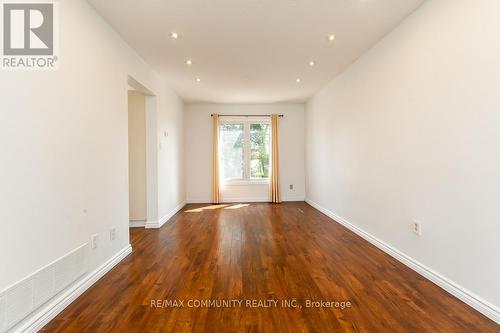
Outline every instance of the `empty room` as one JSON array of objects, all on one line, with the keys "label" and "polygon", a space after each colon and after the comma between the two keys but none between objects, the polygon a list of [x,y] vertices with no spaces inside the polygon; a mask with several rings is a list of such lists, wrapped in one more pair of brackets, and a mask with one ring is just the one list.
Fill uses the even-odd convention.
[{"label": "empty room", "polygon": [[500,0],[2,0],[0,9],[0,333],[43,332],[55,333],[280,332],[431,333],[500,332]]}]

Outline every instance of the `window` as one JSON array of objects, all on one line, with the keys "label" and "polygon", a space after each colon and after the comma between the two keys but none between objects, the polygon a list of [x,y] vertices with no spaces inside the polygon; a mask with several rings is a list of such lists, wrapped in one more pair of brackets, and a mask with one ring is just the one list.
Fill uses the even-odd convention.
[{"label": "window", "polygon": [[268,181],[269,177],[270,153],[270,135],[271,127],[268,120],[245,119],[225,119],[221,124],[219,130],[219,152],[221,176],[221,180],[226,182],[237,181],[247,181],[249,182]]},{"label": "window", "polygon": [[219,133],[220,165],[223,177],[223,180],[236,180],[244,178],[244,146],[243,148],[244,140],[244,124],[221,124]]},{"label": "window", "polygon": [[270,125],[261,123],[252,123],[250,126],[250,177],[253,179],[269,179],[269,168],[270,146]]}]

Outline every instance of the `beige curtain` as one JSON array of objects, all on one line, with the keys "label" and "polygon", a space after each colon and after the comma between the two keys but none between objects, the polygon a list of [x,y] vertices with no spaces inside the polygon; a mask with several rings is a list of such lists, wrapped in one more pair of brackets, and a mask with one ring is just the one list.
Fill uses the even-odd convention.
[{"label": "beige curtain", "polygon": [[271,145],[272,143],[271,152],[271,167],[270,190],[270,198],[271,202],[276,203],[281,203],[280,194],[279,167],[279,115],[275,114],[271,114]]},{"label": "beige curtain", "polygon": [[219,135],[219,114],[213,114],[212,119],[212,153],[213,151],[212,157],[213,161],[212,174],[212,197],[213,203],[218,204],[220,203],[220,197],[219,174],[219,151],[218,147]]}]

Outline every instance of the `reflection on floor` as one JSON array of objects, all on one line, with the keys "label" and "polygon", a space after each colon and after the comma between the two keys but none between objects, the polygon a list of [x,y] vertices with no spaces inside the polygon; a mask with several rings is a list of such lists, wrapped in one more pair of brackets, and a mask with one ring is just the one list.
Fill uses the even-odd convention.
[{"label": "reflection on floor", "polygon": [[203,207],[201,207],[195,209],[187,210],[184,212],[193,213],[197,213],[201,212],[205,210],[209,210],[222,209],[220,208],[227,209],[237,209],[250,206],[248,205],[250,204],[237,204],[233,205],[225,204],[220,204],[216,205],[212,205]]},{"label": "reflection on floor", "polygon": [[238,204],[234,205],[223,209],[237,209],[245,207],[247,207],[250,205],[248,204]]}]

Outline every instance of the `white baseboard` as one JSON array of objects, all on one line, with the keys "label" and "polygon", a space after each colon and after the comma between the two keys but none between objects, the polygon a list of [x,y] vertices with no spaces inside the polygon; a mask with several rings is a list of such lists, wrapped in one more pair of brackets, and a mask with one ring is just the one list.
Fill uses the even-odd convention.
[{"label": "white baseboard", "polygon": [[304,202],[305,200],[305,198],[303,197],[296,196],[298,197],[289,196],[291,197],[282,197],[282,202]]},{"label": "white baseboard", "polygon": [[[270,199],[268,197],[262,198],[264,197],[260,198],[228,198],[223,200],[223,203],[258,203],[260,202],[265,203],[269,203]],[[282,198],[282,202],[295,202],[299,201],[304,202],[306,198],[300,197],[285,197],[287,198]]]},{"label": "white baseboard", "polygon": [[212,199],[208,198],[191,198],[186,200],[186,204],[210,204],[212,203]]},{"label": "white baseboard", "polygon": [[[250,203],[265,202],[269,202],[269,198],[261,198],[256,197],[252,198],[224,198],[222,201],[223,205],[225,203],[229,204],[234,203]],[[211,205],[213,200],[209,199],[189,199],[185,203],[192,204],[204,204]]]},{"label": "white baseboard", "polygon": [[130,243],[102,265],[92,272],[77,281],[72,285],[43,305],[37,310],[8,332],[11,333],[37,332],[41,329],[84,292],[89,288],[123,259],[133,251]]},{"label": "white baseboard", "polygon": [[[224,200],[223,202],[226,203],[244,203],[249,202],[247,203],[256,202],[269,202],[269,198],[265,197],[267,198],[229,198]],[[212,203],[212,199],[188,199],[185,204],[210,204]],[[298,197],[283,197],[282,200],[284,202],[304,202],[306,198],[297,196]]]},{"label": "white baseboard", "polygon": [[130,228],[134,228],[145,227],[146,223],[146,221],[144,220],[130,220],[129,222],[129,226]]},{"label": "white baseboard", "polygon": [[307,203],[340,224],[344,226],[380,249],[440,287],[492,320],[500,324],[500,309],[494,305],[478,296],[472,292],[454,282],[416,260],[353,224],[309,199],[305,199]]},{"label": "white baseboard", "polygon": [[269,198],[267,197],[246,197],[242,198],[223,198],[222,203],[232,204],[233,203],[254,203],[265,202],[269,202]]},{"label": "white baseboard", "polygon": [[145,225],[145,228],[150,229],[157,229],[161,227],[178,212],[186,205],[186,201],[184,201],[174,208],[174,209],[164,216],[157,221],[147,221]]}]

